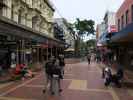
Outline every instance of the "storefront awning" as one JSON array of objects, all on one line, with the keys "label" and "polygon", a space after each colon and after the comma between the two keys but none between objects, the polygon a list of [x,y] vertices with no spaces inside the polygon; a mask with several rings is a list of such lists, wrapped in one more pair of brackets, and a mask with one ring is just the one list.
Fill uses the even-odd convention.
[{"label": "storefront awning", "polygon": [[118,32],[113,36],[111,38],[110,42],[113,43],[121,43],[125,42],[126,43],[133,42],[133,23],[132,23],[128,25],[127,26],[127,27],[122,30]]},{"label": "storefront awning", "polygon": [[110,36],[114,34],[115,33],[103,33],[98,40],[98,44],[102,44],[100,45],[104,46],[108,45],[109,39],[110,41]]}]

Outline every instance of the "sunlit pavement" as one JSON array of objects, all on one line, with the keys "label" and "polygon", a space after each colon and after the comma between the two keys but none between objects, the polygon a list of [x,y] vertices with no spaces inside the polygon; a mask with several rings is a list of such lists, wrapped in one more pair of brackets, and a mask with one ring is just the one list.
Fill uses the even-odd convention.
[{"label": "sunlit pavement", "polygon": [[107,87],[104,86],[104,82],[102,78],[101,77],[101,70],[98,64],[93,63],[89,65],[85,62],[81,62],[83,63],[71,64],[66,65],[65,75],[63,80],[62,82],[62,86],[63,92],[58,96],[54,96],[50,95],[48,91],[47,91],[44,95],[42,91],[44,86],[44,76],[43,72],[39,73],[36,77],[30,80],[20,81],[13,83],[8,83],[7,86],[4,86],[0,88],[0,100],[133,100],[133,88],[129,87],[116,88],[114,85]]}]

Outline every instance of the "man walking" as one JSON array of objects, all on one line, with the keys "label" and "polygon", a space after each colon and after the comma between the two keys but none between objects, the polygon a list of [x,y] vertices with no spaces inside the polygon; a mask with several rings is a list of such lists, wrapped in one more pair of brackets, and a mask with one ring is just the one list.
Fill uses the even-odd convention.
[{"label": "man walking", "polygon": [[49,82],[51,86],[52,77],[52,73],[54,64],[54,57],[51,57],[45,64],[44,68],[45,72],[46,79],[45,80],[45,87],[43,91],[44,94],[46,91],[46,89],[48,85]]},{"label": "man walking", "polygon": [[59,65],[61,69],[62,78],[63,78],[64,72],[65,63],[64,59],[64,55],[60,54],[58,60],[59,58]]},{"label": "man walking", "polygon": [[87,55],[88,65],[90,64],[90,60],[91,58],[90,54]]}]

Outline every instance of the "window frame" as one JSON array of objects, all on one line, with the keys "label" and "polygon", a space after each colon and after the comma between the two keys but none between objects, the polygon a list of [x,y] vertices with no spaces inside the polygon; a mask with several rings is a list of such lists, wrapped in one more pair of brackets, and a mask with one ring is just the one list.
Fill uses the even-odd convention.
[{"label": "window frame", "polygon": [[126,10],[125,16],[126,20],[126,26],[128,24],[129,18],[129,10]]},{"label": "window frame", "polygon": [[121,29],[125,28],[124,27],[124,15],[122,15],[121,18]]}]

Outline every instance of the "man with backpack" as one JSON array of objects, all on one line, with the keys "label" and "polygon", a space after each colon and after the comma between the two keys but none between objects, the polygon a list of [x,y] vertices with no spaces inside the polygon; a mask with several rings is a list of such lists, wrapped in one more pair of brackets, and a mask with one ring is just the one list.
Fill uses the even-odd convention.
[{"label": "man with backpack", "polygon": [[62,76],[61,74],[61,70],[59,64],[59,60],[53,57],[51,57],[48,61],[47,63],[46,61],[45,67],[45,71],[47,80],[45,85],[45,89],[42,91],[45,93],[47,85],[48,85],[49,82],[50,84],[50,91],[53,96],[55,94],[53,88],[55,88],[54,85],[53,81],[54,83],[53,79],[54,81],[54,75],[58,75],[58,82],[59,92],[63,91],[62,90],[60,84],[60,80]]},{"label": "man with backpack", "polygon": [[92,55],[88,54],[87,55],[88,66],[90,64],[91,56]]},{"label": "man with backpack", "polygon": [[52,79],[52,74],[54,63],[54,57],[53,57],[49,58],[49,59],[45,64],[44,69],[46,78],[45,81],[46,79],[45,85],[45,89],[43,90],[44,94],[48,85],[48,83],[50,83]]}]

